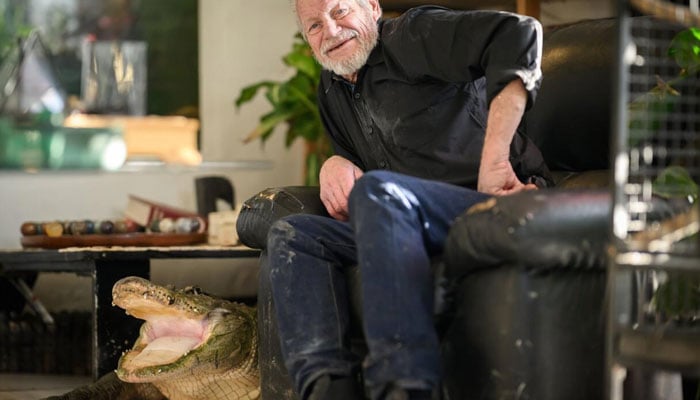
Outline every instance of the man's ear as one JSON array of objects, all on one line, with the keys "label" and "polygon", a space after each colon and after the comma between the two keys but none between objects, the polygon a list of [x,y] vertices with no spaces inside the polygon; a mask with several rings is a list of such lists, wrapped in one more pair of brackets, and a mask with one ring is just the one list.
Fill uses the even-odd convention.
[{"label": "man's ear", "polygon": [[375,21],[377,21],[381,18],[382,14],[382,10],[378,0],[368,0],[370,7],[372,11],[372,15]]}]

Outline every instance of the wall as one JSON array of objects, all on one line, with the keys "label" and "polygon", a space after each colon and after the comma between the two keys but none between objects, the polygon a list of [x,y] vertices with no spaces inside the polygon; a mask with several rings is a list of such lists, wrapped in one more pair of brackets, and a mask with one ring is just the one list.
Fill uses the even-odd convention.
[{"label": "wall", "polygon": [[543,25],[548,26],[562,24],[584,19],[604,18],[615,16],[617,2],[613,0],[550,0],[548,1],[543,1],[541,5],[541,14],[540,19]]},{"label": "wall", "polygon": [[300,182],[301,149],[297,146],[292,153],[283,150],[282,132],[277,132],[263,149],[258,142],[243,146],[242,140],[254,127],[260,115],[268,110],[262,97],[236,111],[234,101],[242,87],[263,80],[285,78],[290,72],[283,64],[280,57],[290,49],[296,25],[287,0],[200,0],[200,103],[203,129],[202,146],[204,158],[210,160],[265,158],[275,161],[276,171],[270,177],[284,183]]}]

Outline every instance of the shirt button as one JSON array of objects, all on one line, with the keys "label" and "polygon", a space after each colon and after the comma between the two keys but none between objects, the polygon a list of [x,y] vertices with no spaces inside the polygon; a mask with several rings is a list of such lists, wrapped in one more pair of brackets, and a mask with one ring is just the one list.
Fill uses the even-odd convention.
[{"label": "shirt button", "polygon": [[370,127],[367,129],[367,133],[370,135],[374,134],[373,133],[373,129],[374,128]]},{"label": "shirt button", "polygon": [[361,96],[360,93],[355,93],[354,95],[355,99],[360,99]]},{"label": "shirt button", "polygon": [[380,168],[385,168],[387,164],[385,161],[380,161],[379,164]]}]

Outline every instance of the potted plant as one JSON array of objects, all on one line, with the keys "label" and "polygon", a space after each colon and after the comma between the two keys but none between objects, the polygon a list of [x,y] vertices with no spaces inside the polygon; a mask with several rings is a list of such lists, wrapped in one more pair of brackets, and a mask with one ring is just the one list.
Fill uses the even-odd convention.
[{"label": "potted plant", "polygon": [[289,148],[296,139],[303,139],[306,144],[304,183],[308,185],[318,185],[318,176],[321,164],[331,155],[331,147],[323,127],[317,105],[317,89],[321,71],[321,67],[313,57],[312,51],[301,35],[297,33],[290,52],[284,55],[282,59],[284,63],[295,70],[295,74],[290,78],[284,81],[271,81],[267,80],[255,83],[243,88],[235,102],[237,109],[254,98],[261,89],[273,109],[260,117],[259,124],[250,132],[244,140],[245,144],[259,139],[263,143],[271,136],[277,126],[281,124],[286,124],[285,146]]}]

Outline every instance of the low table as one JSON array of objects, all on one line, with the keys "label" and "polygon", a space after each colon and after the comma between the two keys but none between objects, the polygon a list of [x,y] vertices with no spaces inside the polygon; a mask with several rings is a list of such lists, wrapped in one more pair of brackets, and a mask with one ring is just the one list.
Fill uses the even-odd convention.
[{"label": "low table", "polygon": [[0,271],[11,277],[13,272],[69,272],[92,277],[93,290],[92,319],[93,330],[92,341],[92,374],[95,379],[115,369],[119,358],[124,351],[130,348],[138,334],[139,328],[143,321],[129,316],[123,311],[112,306],[112,288],[115,282],[127,276],[138,276],[148,279],[150,275],[150,259],[201,259],[224,258],[251,258],[259,256],[260,251],[243,246],[223,246],[195,245],[172,247],[74,247],[56,250],[34,249],[22,249],[0,250]]}]

